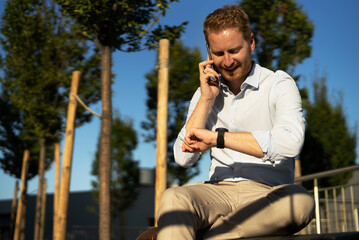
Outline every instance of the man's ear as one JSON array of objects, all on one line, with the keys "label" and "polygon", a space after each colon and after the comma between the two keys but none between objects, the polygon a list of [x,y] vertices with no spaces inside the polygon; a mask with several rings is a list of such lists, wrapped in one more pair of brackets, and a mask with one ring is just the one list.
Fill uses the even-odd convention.
[{"label": "man's ear", "polygon": [[255,48],[255,42],[254,35],[255,34],[251,33],[250,42],[251,52],[253,52]]}]

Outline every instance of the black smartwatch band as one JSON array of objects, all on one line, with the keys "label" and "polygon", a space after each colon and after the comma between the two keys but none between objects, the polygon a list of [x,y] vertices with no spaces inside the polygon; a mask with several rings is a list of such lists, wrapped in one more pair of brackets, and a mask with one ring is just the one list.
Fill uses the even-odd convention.
[{"label": "black smartwatch band", "polygon": [[216,131],[218,132],[217,141],[217,148],[219,148],[223,149],[224,147],[224,133],[229,131],[227,130],[229,129],[223,128],[217,128]]}]

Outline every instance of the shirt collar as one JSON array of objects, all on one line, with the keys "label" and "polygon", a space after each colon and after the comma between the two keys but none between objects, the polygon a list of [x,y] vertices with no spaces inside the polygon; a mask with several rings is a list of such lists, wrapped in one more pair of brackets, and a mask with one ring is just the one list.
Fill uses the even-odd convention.
[{"label": "shirt collar", "polygon": [[249,86],[253,87],[254,89],[258,89],[259,85],[259,81],[261,72],[261,67],[254,61],[252,61],[252,68],[247,78],[243,83],[241,87],[241,91]]}]

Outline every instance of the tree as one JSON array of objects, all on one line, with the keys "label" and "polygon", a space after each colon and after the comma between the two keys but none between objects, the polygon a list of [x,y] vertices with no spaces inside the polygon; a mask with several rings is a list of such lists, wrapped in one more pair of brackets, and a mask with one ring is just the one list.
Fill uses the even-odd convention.
[{"label": "tree", "polygon": [[67,0],[58,0],[64,11],[73,17],[76,21],[82,25],[83,33],[96,44],[101,53],[101,91],[102,107],[101,130],[99,170],[100,190],[100,197],[99,238],[105,240],[110,239],[110,180],[109,176],[110,170],[111,148],[111,126],[112,114],[111,91],[111,61],[112,51],[116,49],[129,52],[141,50],[142,45],[150,49],[155,47],[157,41],[161,38],[166,37],[172,40],[178,38],[183,30],[185,23],[178,26],[171,27],[167,26],[158,26],[150,32],[151,28],[158,23],[160,16],[164,16],[168,8],[170,3],[177,0],[123,0],[125,1],[113,0],[92,1],[84,0],[75,1]]},{"label": "tree", "polygon": [[[111,205],[111,219],[114,220],[119,219],[120,223],[116,224],[116,226],[121,226],[125,225],[122,213],[134,204],[138,196],[139,178],[139,171],[138,162],[134,161],[132,154],[138,143],[136,131],[133,129],[132,122],[128,120],[122,120],[118,114],[113,120],[111,135],[111,172],[110,174],[111,178],[110,183]],[[99,172],[99,153],[100,149],[98,148],[95,157],[95,159],[92,164],[92,175],[98,178]],[[99,185],[98,180],[91,181],[97,197],[98,195]],[[122,236],[121,232],[116,232],[116,228],[112,228],[112,236]]]},{"label": "tree", "polygon": [[[51,150],[51,144],[58,141],[62,135],[63,125],[66,115],[68,96],[71,79],[71,72],[76,69],[82,70],[84,75],[79,95],[89,104],[95,103],[100,99],[97,90],[99,86],[97,79],[99,75],[99,55],[95,54],[86,58],[89,54],[87,43],[73,24],[67,19],[55,13],[52,5],[48,6],[44,2],[32,0],[23,1],[9,0],[6,5],[0,28],[2,35],[0,39],[5,55],[4,62],[2,68],[4,74],[0,79],[3,102],[10,108],[14,115],[16,110],[16,135],[23,133],[21,140],[26,141],[35,138],[39,142],[38,138],[45,137]],[[79,108],[77,115],[77,125],[90,121],[92,115]],[[45,168],[52,162],[53,151],[50,151],[45,163]],[[8,169],[2,165],[3,169],[12,175],[19,176],[19,171]],[[30,178],[36,175],[31,164],[29,171]],[[11,163],[11,157],[5,160],[14,167],[19,165]],[[2,112],[2,118],[6,118],[8,113]],[[32,152],[36,151],[35,147],[31,147]],[[9,151],[10,147],[4,147],[2,153],[5,148]],[[11,124],[3,120],[3,124]],[[17,154],[13,150],[11,154]],[[6,107],[0,110],[5,111]]]},{"label": "tree", "polygon": [[[80,94],[86,100],[87,104],[95,103],[100,99],[96,91],[98,84],[96,80],[98,76],[99,57],[96,53],[91,55],[86,40],[80,33],[78,28],[58,11],[54,1],[34,0],[9,0],[6,4],[0,29],[2,36],[0,40],[6,55],[3,67],[4,76],[1,80],[2,90],[8,98],[7,100],[20,111],[22,132],[21,139],[27,142],[37,139],[37,143],[35,151],[39,153],[38,162],[39,185],[36,208],[35,226],[40,222],[41,200],[44,172],[52,160],[52,155],[49,151],[55,142],[59,141],[61,137],[66,113],[72,70],[82,70],[85,75]],[[81,124],[90,120],[91,115],[84,112],[84,109],[79,109],[78,113],[77,124]],[[15,159],[6,159],[6,161],[18,161]],[[35,239],[38,232],[35,227]]]},{"label": "tree", "polygon": [[288,72],[293,76],[295,67],[311,54],[311,47],[310,45],[313,34],[314,25],[303,11],[301,6],[296,3],[295,0],[261,0],[257,1],[247,0],[241,0],[240,5],[249,16],[256,43],[256,49],[253,55],[261,65],[270,69],[275,70],[280,69]]},{"label": "tree", "polygon": [[[328,96],[325,76],[320,76],[316,75],[314,78],[313,85],[314,92],[312,102],[307,102],[305,107],[306,111],[306,117],[307,125],[305,142],[300,157],[302,166],[302,174],[309,174],[338,168],[350,165],[355,164],[356,154],[356,144],[357,134],[355,128],[350,128],[347,123],[345,114],[343,110],[341,97],[338,93],[339,98]],[[351,178],[351,174],[339,174],[328,178],[320,179],[319,184],[323,186],[331,186],[345,184]],[[306,187],[312,187],[312,183],[308,183]],[[327,99],[337,99],[330,101]]]},{"label": "tree", "polygon": [[[1,154],[0,161],[0,165],[4,172],[15,177],[19,179],[21,178],[22,165],[23,159],[23,154],[25,150],[32,148],[34,152],[38,149],[33,147],[37,144],[38,141],[35,138],[31,139],[25,137],[24,129],[22,123],[23,123],[20,110],[18,109],[7,100],[9,96],[5,96],[5,93],[1,93],[3,94],[0,98],[0,150]],[[30,164],[27,176],[27,179],[31,179],[32,177],[36,176],[38,172],[37,165],[37,157],[32,157],[30,160]]]},{"label": "tree", "polygon": [[[177,180],[179,185],[182,185],[186,183],[193,177],[199,174],[199,170],[197,165],[191,168],[183,168],[174,163],[173,149],[172,151],[174,142],[186,119],[186,115],[189,101],[196,90],[199,87],[198,82],[199,77],[198,68],[198,63],[202,61],[200,53],[198,49],[191,49],[184,46],[181,42],[177,41],[170,46],[170,58],[169,63],[170,67],[169,76],[169,94],[168,103],[169,107],[168,126],[168,137],[167,141],[168,145],[168,169],[172,176]],[[142,122],[142,128],[147,131],[146,138],[146,142],[151,142],[156,140],[156,127],[157,105],[157,97],[158,73],[157,69],[153,69],[150,73],[146,74],[147,84],[146,82],[147,98],[147,121]]]}]

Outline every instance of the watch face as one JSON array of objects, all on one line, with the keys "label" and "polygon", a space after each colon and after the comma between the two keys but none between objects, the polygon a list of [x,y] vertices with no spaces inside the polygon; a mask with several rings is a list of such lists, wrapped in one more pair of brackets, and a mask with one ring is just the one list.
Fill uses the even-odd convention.
[{"label": "watch face", "polygon": [[228,132],[228,129],[224,128],[216,128],[215,132],[216,130],[218,132],[219,131]]}]

